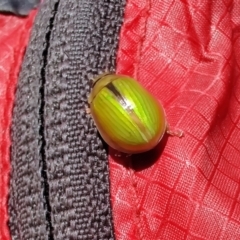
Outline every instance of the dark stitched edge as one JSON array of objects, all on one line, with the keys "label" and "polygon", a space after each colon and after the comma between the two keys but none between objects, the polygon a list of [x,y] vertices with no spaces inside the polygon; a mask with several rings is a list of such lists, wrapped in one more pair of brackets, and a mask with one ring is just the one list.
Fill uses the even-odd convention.
[{"label": "dark stitched edge", "polygon": [[42,166],[41,173],[43,180],[43,195],[45,199],[46,215],[47,225],[48,223],[49,237],[48,235],[49,240],[54,239],[53,234],[53,228],[51,218],[51,204],[49,200],[49,186],[47,172],[46,154],[45,151],[46,142],[45,137],[45,122],[44,118],[45,104],[45,95],[46,73],[46,69],[48,58],[48,54],[50,43],[51,34],[55,17],[58,10],[59,2],[54,3],[54,8],[52,14],[53,14],[49,21],[49,29],[47,33],[46,32],[45,43],[45,48],[42,55],[43,59],[43,65],[41,69],[41,76],[42,82],[40,88],[40,107],[39,112],[40,122],[40,126],[39,133],[42,138],[42,140],[40,148],[40,152],[42,160]]},{"label": "dark stitched edge", "polygon": [[60,1],[57,12],[55,3],[59,1],[48,0],[41,10],[35,24],[31,42],[28,49],[20,77],[12,130],[12,167],[11,189],[9,202],[10,208],[10,219],[9,224],[13,239],[114,239],[109,189],[109,179],[107,153],[90,117],[86,115],[87,98],[91,84],[88,78],[107,69],[114,71],[119,32],[122,21],[125,2],[121,0],[108,0],[92,1],[88,0],[74,1]]},{"label": "dark stitched edge", "polygon": [[11,158],[11,165],[12,169],[10,183],[9,206],[9,225],[12,239],[42,239],[47,240],[49,237],[49,224],[46,219],[47,212],[46,205],[46,200],[44,194],[44,180],[42,177],[42,170],[43,164],[42,160],[41,147],[43,139],[40,133],[41,124],[39,112],[41,101],[41,97],[40,90],[42,85],[41,74],[41,68],[43,65],[43,53],[46,47],[46,33],[49,32],[49,22],[54,12],[54,3],[57,1],[51,1],[48,3],[45,1],[40,10],[35,23],[31,36],[31,40],[25,56],[19,79],[13,115],[12,130],[11,135],[12,139]]}]

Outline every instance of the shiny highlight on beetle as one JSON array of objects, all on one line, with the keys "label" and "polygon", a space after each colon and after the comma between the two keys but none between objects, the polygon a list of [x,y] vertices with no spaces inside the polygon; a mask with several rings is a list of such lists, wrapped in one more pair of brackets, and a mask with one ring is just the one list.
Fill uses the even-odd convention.
[{"label": "shiny highlight on beetle", "polygon": [[108,145],[117,150],[126,153],[140,153],[150,150],[156,146],[163,136],[166,131],[166,122],[165,113],[163,108],[156,98],[155,98],[134,79],[126,76],[113,74],[105,74],[98,77],[94,84],[88,100],[90,106],[90,110],[94,121],[101,135]]}]

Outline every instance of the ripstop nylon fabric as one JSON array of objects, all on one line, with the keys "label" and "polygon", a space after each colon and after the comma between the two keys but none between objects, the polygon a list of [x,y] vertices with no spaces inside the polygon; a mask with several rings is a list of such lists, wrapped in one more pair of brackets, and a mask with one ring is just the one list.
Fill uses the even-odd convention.
[{"label": "ripstop nylon fabric", "polygon": [[10,157],[10,147],[11,143],[10,138],[10,129],[12,118],[12,109],[15,96],[15,90],[19,71],[23,56],[28,40],[30,31],[35,14],[35,12],[32,12],[29,17],[25,19],[4,15],[0,15],[0,147],[1,145],[0,154],[0,217],[1,221],[0,228],[0,240],[9,240],[10,238],[9,230],[7,225],[8,217],[8,208],[7,206],[9,190]]},{"label": "ripstop nylon fabric", "polygon": [[117,159],[112,155],[110,161],[111,190],[116,238],[123,240],[145,239],[170,240],[190,239],[223,240],[235,240],[240,239],[240,99],[240,76],[239,72],[240,62],[240,1],[221,0],[215,1],[165,0],[161,1],[147,0],[129,0],[126,6],[124,23],[121,31],[117,62],[117,72],[135,77],[155,95],[163,103],[170,126],[184,130],[185,137],[181,139],[174,137],[167,137],[153,152],[133,157],[130,163],[125,159]]}]

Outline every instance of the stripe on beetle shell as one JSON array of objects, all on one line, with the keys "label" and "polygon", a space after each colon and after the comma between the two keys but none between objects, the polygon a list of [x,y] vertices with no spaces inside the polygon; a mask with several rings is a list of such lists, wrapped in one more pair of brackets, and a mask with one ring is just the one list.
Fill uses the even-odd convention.
[{"label": "stripe on beetle shell", "polygon": [[151,133],[150,132],[147,127],[143,124],[141,120],[134,111],[134,110],[131,105],[121,94],[116,88],[113,84],[112,81],[105,86],[109,91],[111,91],[114,96],[121,105],[127,111],[134,123],[136,123],[136,124],[140,131],[140,133],[145,141],[148,142],[152,137]]},{"label": "stripe on beetle shell", "polygon": [[94,81],[91,87],[93,88],[96,84],[96,83],[102,79],[103,78],[109,75],[112,75],[114,73],[110,72],[108,73],[103,74],[99,76],[97,77],[99,78],[94,79]]}]

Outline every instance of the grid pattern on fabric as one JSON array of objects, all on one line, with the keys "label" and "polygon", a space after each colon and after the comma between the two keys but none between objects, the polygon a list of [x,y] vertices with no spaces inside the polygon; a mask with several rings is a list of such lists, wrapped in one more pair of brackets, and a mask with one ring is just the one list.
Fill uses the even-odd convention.
[{"label": "grid pattern on fabric", "polygon": [[199,1],[181,1],[129,0],[126,7],[125,18],[120,39],[117,66],[117,70],[122,73],[127,73],[134,76],[162,102],[170,125],[182,129],[186,135],[181,139],[169,137],[166,142],[162,142],[153,152],[132,158],[132,168],[127,168],[112,159],[110,166],[111,180],[111,191],[113,198],[113,210],[116,238],[122,239],[141,240],[149,239],[168,240],[182,239],[227,240],[235,240],[240,239],[240,172],[240,58],[240,7],[239,0]]},{"label": "grid pattern on fabric", "polygon": [[134,76],[156,96],[163,103],[170,126],[182,129],[185,135],[182,139],[169,137],[166,142],[162,142],[153,152],[136,156],[132,160],[132,168],[126,168],[113,159],[110,163],[112,203],[116,238],[136,240],[142,239],[173,240],[179,239],[232,240],[240,239],[240,125],[240,8],[239,1],[207,1],[179,1],[129,0],[126,5],[125,18],[120,38],[117,66],[117,70],[122,73],[127,73]]},{"label": "grid pattern on fabric", "polygon": [[114,239],[109,192],[109,183],[107,154],[90,117],[86,115],[87,98],[91,85],[89,78],[105,70],[115,70],[115,54],[118,42],[118,36],[123,17],[124,1],[118,0],[107,0],[95,1],[83,0],[81,1],[45,1],[40,11],[33,30],[31,43],[28,48],[20,77],[14,113],[12,132],[12,171],[10,201],[10,228],[13,239]]}]

